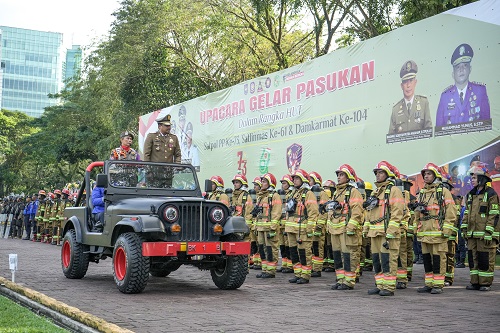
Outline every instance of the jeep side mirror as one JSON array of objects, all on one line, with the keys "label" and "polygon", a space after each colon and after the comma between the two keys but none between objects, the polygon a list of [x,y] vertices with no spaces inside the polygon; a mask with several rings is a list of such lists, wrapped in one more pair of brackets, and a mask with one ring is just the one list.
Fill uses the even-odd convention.
[{"label": "jeep side mirror", "polygon": [[208,192],[212,192],[212,181],[210,179],[206,179],[205,182],[205,192],[210,193]]},{"label": "jeep side mirror", "polygon": [[107,186],[108,181],[107,180],[107,175],[105,174],[97,174],[96,179],[96,185],[97,187],[101,187],[106,188]]}]

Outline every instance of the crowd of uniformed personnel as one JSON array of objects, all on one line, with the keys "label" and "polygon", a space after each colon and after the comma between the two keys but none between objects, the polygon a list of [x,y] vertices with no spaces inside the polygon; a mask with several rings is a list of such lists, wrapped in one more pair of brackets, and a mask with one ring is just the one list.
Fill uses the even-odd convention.
[{"label": "crowd of uniformed personnel", "polygon": [[[459,233],[467,241],[470,282],[466,289],[489,291],[493,280],[496,249],[500,241],[499,204],[498,196],[490,185],[491,181],[488,171],[483,165],[476,165],[469,170],[474,188],[461,200],[451,194],[451,177],[444,169],[432,163],[426,164],[421,171],[425,186],[414,196],[410,194],[411,181],[394,166],[383,160],[373,169],[376,187],[360,179],[350,165],[344,163],[336,170],[337,182],[330,180],[323,181],[317,172],[308,173],[302,169],[282,177],[280,190],[276,177],[271,173],[254,177],[251,190],[246,176],[239,174],[232,179],[234,189],[225,189],[221,176],[211,176],[212,190],[206,197],[226,204],[233,215],[244,217],[250,231],[246,238],[251,244],[249,267],[261,271],[255,276],[262,279],[275,278],[277,272],[295,274],[288,282],[296,284],[308,284],[312,277],[320,277],[322,273],[335,271],[336,278],[331,290],[353,290],[364,270],[375,272],[375,288],[368,290],[369,295],[393,296],[396,289],[405,289],[412,278],[414,236],[422,245],[422,253],[425,275],[425,285],[417,290],[422,293],[441,294],[444,286],[453,284],[457,238]],[[68,186],[61,191],[57,189],[48,193],[42,190],[32,196],[9,196],[0,203],[0,238],[19,238],[56,245],[60,244],[64,209],[74,204],[75,188]],[[279,269],[277,259],[282,258]]]},{"label": "crowd of uniformed personnel", "polygon": [[18,238],[24,240],[30,240],[36,242],[48,243],[54,245],[60,245],[61,237],[61,227],[64,220],[64,211],[66,207],[73,206],[75,196],[70,189],[65,188],[62,190],[56,189],[52,192],[48,192],[41,190],[32,196],[14,195],[4,198],[0,208],[0,238]]},{"label": "crowd of uniformed personnel", "polygon": [[[469,170],[474,187],[463,200],[452,195],[450,176],[443,168],[429,162],[421,171],[425,186],[414,196],[410,193],[411,181],[394,166],[382,160],[373,169],[376,187],[360,179],[350,165],[344,163],[336,170],[337,182],[330,180],[323,181],[317,172],[308,173],[301,169],[281,177],[279,190],[275,175],[269,173],[253,178],[253,190],[244,175],[238,174],[232,179],[233,189],[225,189],[221,176],[211,176],[212,192],[207,194],[208,199],[223,202],[234,216],[243,216],[250,230],[246,240],[251,242],[251,255],[248,268],[260,270],[256,277],[262,279],[275,278],[277,272],[295,274],[288,281],[294,284],[308,284],[312,277],[320,277],[322,273],[335,271],[336,278],[331,290],[353,290],[363,271],[375,270],[375,288],[368,290],[369,295],[393,296],[396,289],[405,289],[412,278],[414,236],[422,245],[422,256],[425,274],[425,285],[417,289],[419,293],[442,294],[444,286],[453,284],[457,238],[459,233],[467,240],[470,275],[468,290],[489,291],[493,280],[495,256],[500,238],[498,196],[492,188],[488,170],[483,166],[475,166]],[[278,257],[282,259],[278,269]]]}]

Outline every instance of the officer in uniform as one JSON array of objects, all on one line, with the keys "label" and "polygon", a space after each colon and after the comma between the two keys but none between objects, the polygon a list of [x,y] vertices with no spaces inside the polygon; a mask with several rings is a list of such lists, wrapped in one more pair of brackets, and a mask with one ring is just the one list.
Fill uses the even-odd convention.
[{"label": "officer in uniform", "polygon": [[347,164],[343,164],[336,170],[337,178],[337,183],[332,200],[327,203],[326,210],[329,211],[328,230],[331,235],[331,239],[336,276],[336,283],[330,288],[333,290],[352,290],[356,282],[356,273],[359,263],[359,248],[361,243],[363,216],[363,199],[361,194],[356,187],[357,176],[353,168]]},{"label": "officer in uniform", "polygon": [[375,184],[377,188],[367,200],[364,204],[364,208],[368,211],[363,229],[363,235],[371,238],[371,245],[373,265],[375,273],[376,288],[368,290],[368,294],[372,295],[377,294],[381,296],[393,296],[396,288],[397,270],[397,262],[399,254],[400,234],[400,225],[403,218],[404,200],[401,190],[395,184],[395,168],[389,163],[385,161],[380,161],[373,170],[376,178]]},{"label": "officer in uniform", "polygon": [[474,53],[470,45],[466,44],[460,44],[454,51],[451,58],[451,63],[453,67],[452,75],[454,79],[455,83],[444,90],[441,95],[436,117],[436,126],[444,126],[454,124],[464,123],[473,121],[490,119],[490,106],[485,84],[469,81],[469,76],[472,68],[471,63]]},{"label": "officer in uniform", "polygon": [[416,74],[418,70],[417,64],[412,60],[408,60],[403,65],[400,71],[400,76],[402,80],[401,87],[403,91],[403,98],[393,106],[388,134],[392,134],[432,128],[432,121],[430,116],[430,112],[428,99],[424,96],[419,95],[415,95],[415,88],[417,83]]},{"label": "officer in uniform", "polygon": [[262,272],[256,275],[257,278],[274,278],[275,276],[278,260],[278,239],[277,234],[279,231],[279,222],[281,218],[282,210],[282,202],[279,194],[275,191],[276,183],[276,179],[274,175],[270,173],[266,173],[262,178],[262,188],[258,195],[257,202],[252,213],[256,220],[256,225],[258,236],[259,251],[262,258],[265,257],[262,261]]},{"label": "officer in uniform", "polygon": [[21,239],[25,240],[29,240],[30,238],[31,231],[30,220],[34,203],[31,198],[32,197],[27,196],[26,199],[26,204],[23,213],[24,224],[26,232],[26,236]]},{"label": "officer in uniform", "polygon": [[316,196],[320,213],[314,229],[313,235],[312,252],[313,250],[312,263],[312,270],[311,277],[321,277],[321,273],[323,268],[324,258],[324,252],[326,228],[326,223],[328,216],[327,212],[325,209],[325,204],[330,199],[322,187],[322,177],[316,172],[311,172],[309,175],[309,184],[313,192]]},{"label": "officer in uniform", "polygon": [[208,199],[211,200],[219,201],[224,204],[228,207],[230,206],[229,202],[229,198],[227,194],[225,194],[224,189],[224,182],[222,178],[222,177],[216,175],[211,177],[210,180],[212,183],[212,191]]},{"label": "officer in uniform", "polygon": [[456,231],[455,227],[456,223],[456,210],[452,196],[450,191],[442,185],[442,175],[440,174],[438,166],[432,163],[427,163],[421,171],[425,184],[424,188],[420,190],[417,207],[415,209],[415,221],[417,224],[417,238],[421,243],[425,274],[425,286],[416,290],[420,293],[442,294],[443,290],[446,270],[446,253],[448,249],[448,240]]},{"label": "officer in uniform", "polygon": [[53,227],[53,235],[52,244],[55,245],[60,245],[61,235],[61,231],[62,223],[64,220],[64,211],[66,207],[74,206],[73,205],[73,203],[69,200],[69,196],[70,194],[69,190],[65,188],[65,189],[62,190],[62,198],[59,200],[58,211],[56,215],[55,225]]},{"label": "officer in uniform", "polygon": [[144,161],[175,163],[181,163],[181,150],[177,136],[170,133],[171,125],[171,115],[167,115],[159,120],[156,120],[158,124],[158,131],[154,133],[149,133],[146,138],[144,144]]},{"label": "officer in uniform", "polygon": [[127,131],[120,133],[120,138],[121,146],[112,150],[110,156],[110,160],[140,160],[140,157],[136,150],[130,147],[134,138],[133,134]]},{"label": "officer in uniform", "polygon": [[319,214],[319,208],[316,197],[310,190],[309,179],[308,173],[302,169],[297,169],[293,175],[293,179],[295,190],[292,197],[287,203],[287,212],[285,230],[289,238],[290,254],[293,265],[295,277],[288,280],[290,283],[303,284],[309,283],[312,267],[312,245],[313,233]]},{"label": "officer in uniform", "polygon": [[280,251],[282,259],[281,272],[284,273],[293,273],[293,265],[290,256],[290,250],[288,236],[285,231],[286,215],[286,202],[292,197],[293,193],[293,181],[290,175],[288,173],[282,177],[280,181],[282,186],[281,187],[282,209],[282,214],[280,222],[280,230],[278,234],[279,243]]},{"label": "officer in uniform", "polygon": [[463,237],[467,240],[468,250],[468,257],[470,273],[470,284],[466,288],[469,290],[489,291],[494,277],[495,253],[500,240],[499,201],[498,194],[487,183],[492,181],[488,171],[483,165],[472,167],[468,172],[472,177],[471,179],[473,188],[467,195],[465,201],[466,205],[461,230]]}]

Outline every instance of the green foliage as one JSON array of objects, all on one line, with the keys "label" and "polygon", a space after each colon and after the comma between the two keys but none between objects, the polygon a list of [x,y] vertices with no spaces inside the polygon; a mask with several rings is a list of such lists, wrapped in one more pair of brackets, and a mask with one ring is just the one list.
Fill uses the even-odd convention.
[{"label": "green foliage", "polygon": [[68,331],[57,326],[45,318],[38,316],[29,310],[2,296],[0,296],[0,313],[2,314],[0,317],[0,332],[5,333],[23,332],[27,333],[46,332],[68,332]]},{"label": "green foliage", "polygon": [[146,113],[235,85],[243,81],[284,69],[325,54],[337,47],[343,47],[384,33],[407,24],[472,1],[430,0],[193,0],[188,1],[168,0],[122,0],[117,11],[108,36],[86,50],[87,56],[81,74],[67,81],[65,89],[52,97],[61,101],[57,105],[47,108],[40,119],[32,119],[20,113],[3,110],[0,114],[0,195],[10,192],[35,192],[41,188],[52,190],[80,180],[89,161],[107,159],[111,149],[119,144],[119,133],[127,129],[137,135],[138,117]]}]

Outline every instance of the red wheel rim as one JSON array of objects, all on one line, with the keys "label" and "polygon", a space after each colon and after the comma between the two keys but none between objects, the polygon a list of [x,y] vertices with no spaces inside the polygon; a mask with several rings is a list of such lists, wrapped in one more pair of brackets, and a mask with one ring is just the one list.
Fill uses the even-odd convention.
[{"label": "red wheel rim", "polygon": [[116,278],[121,281],[122,280],[123,280],[126,274],[127,263],[126,262],[126,255],[124,250],[121,246],[115,251],[115,256],[114,265]]},{"label": "red wheel rim", "polygon": [[70,264],[71,252],[71,247],[68,241],[66,241],[63,243],[62,252],[62,260],[64,268],[68,268]]}]

